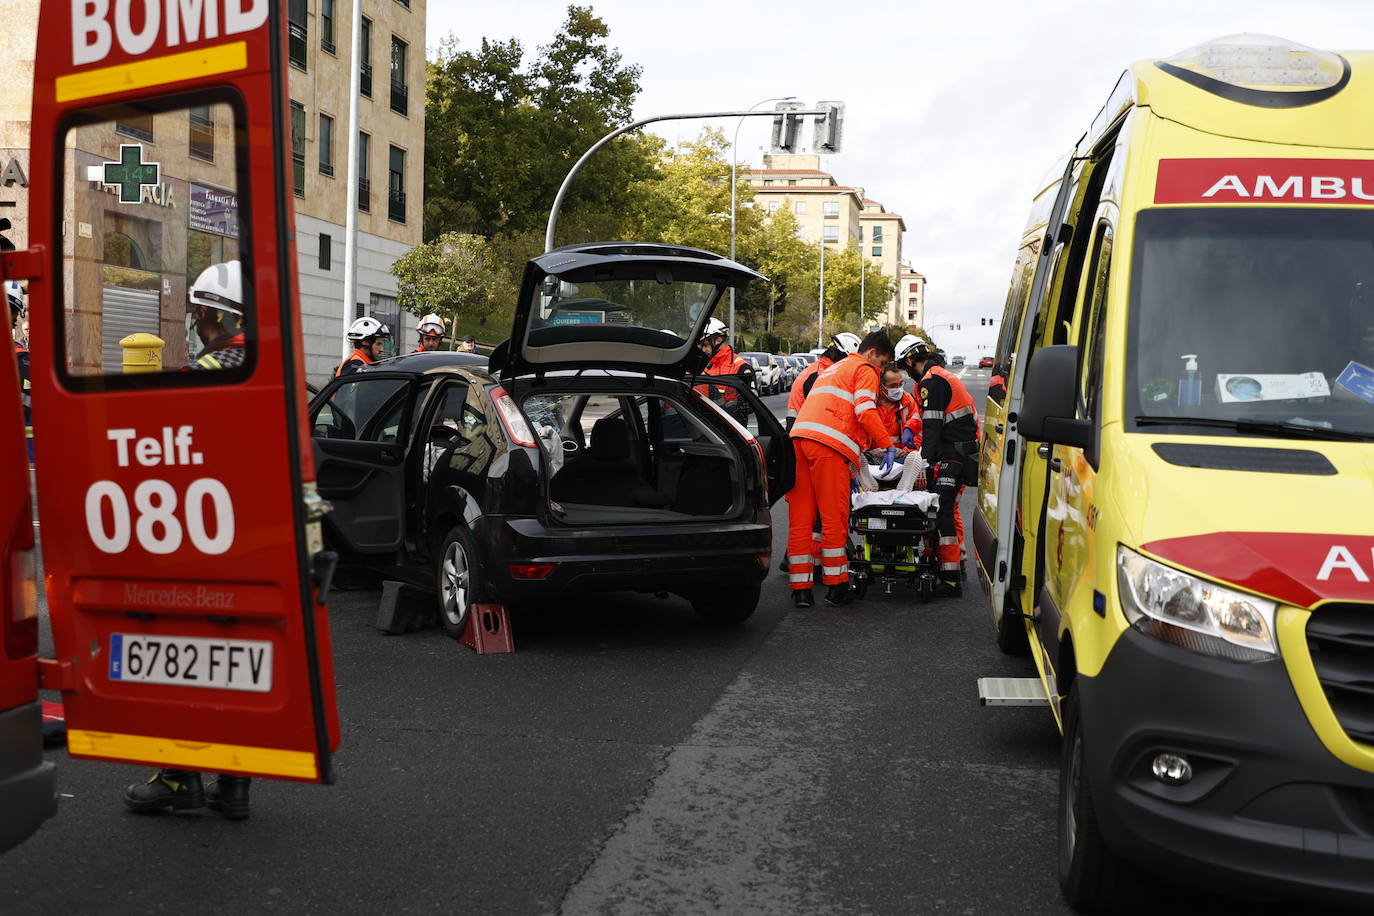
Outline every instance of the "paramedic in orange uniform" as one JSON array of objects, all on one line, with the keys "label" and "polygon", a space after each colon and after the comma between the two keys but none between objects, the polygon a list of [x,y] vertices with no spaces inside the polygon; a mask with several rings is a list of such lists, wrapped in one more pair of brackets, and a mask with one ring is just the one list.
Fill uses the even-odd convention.
[{"label": "paramedic in orange uniform", "polygon": [[[822,580],[829,588],[826,598],[829,605],[842,605],[851,600],[846,551],[852,475],[863,457],[861,443],[886,435],[876,404],[881,372],[893,355],[893,344],[885,332],[873,331],[860,342],[859,351],[820,372],[790,431],[797,459],[796,482],[789,494],[789,580],[795,608],[805,608],[813,605],[812,522],[819,513],[822,525]],[[888,469],[895,461],[895,449],[888,448],[883,465]]]},{"label": "paramedic in orange uniform", "polygon": [[817,374],[842,359],[847,355],[856,353],[860,342],[858,335],[848,332],[842,332],[832,337],[832,344],[818,358],[799,373],[790,389],[785,422],[786,428],[789,432],[805,399],[814,384]]}]

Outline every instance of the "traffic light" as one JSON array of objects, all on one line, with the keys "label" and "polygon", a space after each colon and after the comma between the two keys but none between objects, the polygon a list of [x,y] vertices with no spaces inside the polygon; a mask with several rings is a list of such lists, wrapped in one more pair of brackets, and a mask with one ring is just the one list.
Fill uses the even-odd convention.
[{"label": "traffic light", "polygon": [[986,318],[980,318],[980,326],[986,326],[987,322]]},{"label": "traffic light", "polygon": [[841,152],[844,109],[844,103],[836,101],[823,101],[817,103],[817,108],[827,113],[815,116],[812,150],[815,154]]},{"label": "traffic light", "polygon": [[7,218],[0,218],[0,252],[16,250],[16,245],[4,234],[12,230],[12,222]]},{"label": "traffic light", "polygon": [[773,127],[771,149],[773,153],[796,153],[799,147],[802,116],[791,113],[802,108],[801,102],[779,102],[775,107],[776,114],[773,119]]}]

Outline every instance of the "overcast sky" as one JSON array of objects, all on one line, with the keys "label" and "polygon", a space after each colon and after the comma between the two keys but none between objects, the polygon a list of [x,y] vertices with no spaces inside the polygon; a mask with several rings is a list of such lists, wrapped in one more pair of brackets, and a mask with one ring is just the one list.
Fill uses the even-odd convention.
[{"label": "overcast sky", "polygon": [[[999,0],[867,0],[857,3],[808,0],[763,4],[737,0],[589,0],[610,29],[610,42],[644,69],[636,115],[748,107],[764,97],[794,95],[804,102],[837,99],[847,102],[844,151],[822,161],[840,183],[857,185],[906,220],[903,256],[927,277],[927,326],[944,345],[936,320],[945,315],[976,327],[979,316],[1001,316],[1014,252],[1038,180],[1085,130],[1128,62],[1165,57],[1205,40],[1242,31],[1272,34],[1323,49],[1374,48],[1374,0],[1044,0],[1034,3]],[[476,47],[482,38],[518,38],[530,52],[553,35],[568,5],[554,0],[512,0],[487,4],[429,1],[428,45],[452,33],[464,47]],[[769,118],[747,121],[740,132],[739,159],[756,164],[769,138]],[[694,136],[706,122],[676,122],[660,129],[671,140]]]}]

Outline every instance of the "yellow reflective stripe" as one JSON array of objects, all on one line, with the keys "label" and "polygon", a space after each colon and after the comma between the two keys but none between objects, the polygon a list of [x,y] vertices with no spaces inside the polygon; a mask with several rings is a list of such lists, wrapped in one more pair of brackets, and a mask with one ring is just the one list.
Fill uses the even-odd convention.
[{"label": "yellow reflective stripe", "polygon": [[170,738],[74,730],[67,730],[68,749],[71,756],[122,760],[162,767],[192,769],[206,772],[239,771],[297,779],[319,779],[316,757],[310,752],[203,742]]},{"label": "yellow reflective stripe", "polygon": [[242,70],[248,66],[247,42],[239,41],[118,65],[86,70],[57,77],[55,81],[55,99],[60,103],[139,89]]},{"label": "yellow reflective stripe", "polygon": [[222,369],[223,365],[209,353],[197,359],[197,364],[208,369]]},{"label": "yellow reflective stripe", "polygon": [[856,396],[852,393],[836,386],[816,386],[811,389],[810,396],[822,393],[829,394],[845,400],[853,404]]}]

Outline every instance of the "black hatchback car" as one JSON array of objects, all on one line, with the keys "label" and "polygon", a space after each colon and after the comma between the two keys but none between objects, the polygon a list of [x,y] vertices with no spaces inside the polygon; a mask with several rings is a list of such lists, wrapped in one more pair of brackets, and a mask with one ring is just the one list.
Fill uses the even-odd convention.
[{"label": "black hatchback car", "polygon": [[707,621],[742,622],[755,608],[771,557],[771,507],[793,484],[793,453],[782,426],[743,380],[693,375],[707,359],[695,343],[722,294],[759,276],[747,268],[706,251],[662,245],[611,243],[560,248],[528,262],[510,339],[494,351],[487,366],[458,354],[434,352],[398,357],[329,383],[311,403],[318,490],[334,507],[325,520],[326,541],[348,562],[437,593],[445,629],[459,636],[473,603],[557,602],[570,593],[624,590],[680,593]]}]

